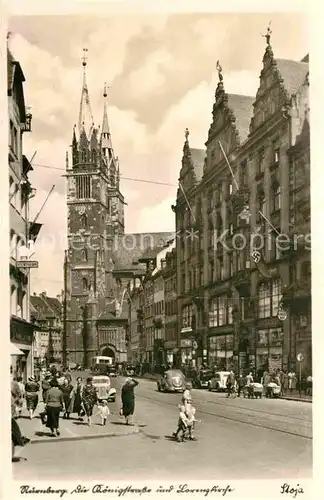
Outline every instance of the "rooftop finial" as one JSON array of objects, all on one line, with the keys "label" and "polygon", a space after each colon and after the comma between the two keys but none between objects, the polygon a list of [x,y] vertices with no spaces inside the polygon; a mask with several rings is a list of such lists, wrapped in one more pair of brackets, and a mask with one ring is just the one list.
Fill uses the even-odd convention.
[{"label": "rooftop finial", "polygon": [[88,50],[87,48],[83,48],[83,51],[82,64],[84,68],[87,66],[87,54]]},{"label": "rooftop finial", "polygon": [[185,130],[185,138],[187,142],[188,140],[189,134],[189,130],[187,127]]},{"label": "rooftop finial", "polygon": [[110,88],[107,84],[107,82],[105,82],[104,85],[104,90],[103,95],[106,99],[107,95],[107,89]]},{"label": "rooftop finial", "polygon": [[266,40],[267,45],[270,46],[271,34],[272,34],[271,25],[271,21],[270,21],[268,26],[266,34],[262,35]]},{"label": "rooftop finial", "polygon": [[218,72],[219,82],[222,82],[223,80],[223,76],[222,72],[223,70],[221,65],[220,64],[219,60],[218,59],[216,65],[216,69]]}]

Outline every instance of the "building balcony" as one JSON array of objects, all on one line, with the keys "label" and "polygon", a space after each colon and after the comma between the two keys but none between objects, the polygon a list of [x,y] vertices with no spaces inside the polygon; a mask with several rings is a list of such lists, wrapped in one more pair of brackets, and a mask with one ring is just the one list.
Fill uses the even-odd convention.
[{"label": "building balcony", "polygon": [[244,269],[237,272],[232,276],[232,283],[235,288],[240,289],[244,289],[249,290],[250,286],[250,272],[248,269]]}]

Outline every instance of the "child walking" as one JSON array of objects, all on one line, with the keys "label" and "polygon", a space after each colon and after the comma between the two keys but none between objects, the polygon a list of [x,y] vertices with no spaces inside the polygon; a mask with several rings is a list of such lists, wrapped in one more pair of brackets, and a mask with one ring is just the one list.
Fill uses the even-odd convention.
[{"label": "child walking", "polygon": [[[182,404],[177,408],[179,408],[179,412],[178,425],[176,432],[174,432],[172,436],[178,440],[180,443],[180,441],[184,441],[188,425],[188,420],[185,412],[186,412],[185,406]],[[180,431],[181,433],[181,439],[179,436]]]},{"label": "child walking", "polygon": [[107,419],[110,414],[110,411],[108,405],[108,403],[105,399],[100,406],[98,406],[99,415],[101,416],[101,424],[102,426],[106,425],[106,423]]}]

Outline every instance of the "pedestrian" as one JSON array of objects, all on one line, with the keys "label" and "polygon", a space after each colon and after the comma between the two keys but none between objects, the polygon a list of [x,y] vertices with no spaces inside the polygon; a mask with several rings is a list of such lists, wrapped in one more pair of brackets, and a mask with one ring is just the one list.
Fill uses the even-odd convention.
[{"label": "pedestrian", "polygon": [[38,397],[38,392],[40,388],[38,383],[36,382],[35,377],[31,376],[30,376],[28,381],[25,386],[26,401],[27,409],[29,412],[30,419],[33,419],[38,403],[39,398]]},{"label": "pedestrian", "polygon": [[12,462],[19,462],[20,458],[15,455],[15,451],[17,446],[23,446],[31,440],[22,435],[20,428],[16,420],[17,401],[21,398],[21,392],[19,388],[18,382],[14,380],[11,375],[11,429],[12,451]]},{"label": "pedestrian", "polygon": [[92,383],[92,378],[88,377],[86,381],[86,385],[83,387],[82,394],[82,402],[87,418],[89,427],[90,425],[91,427],[92,419],[93,409],[98,400],[97,396],[97,392],[95,388]]},{"label": "pedestrian", "polygon": [[51,387],[50,383],[52,376],[50,372],[46,372],[44,378],[42,382],[42,399],[44,403],[45,401],[47,392]]},{"label": "pedestrian", "polygon": [[61,385],[61,390],[63,394],[64,406],[64,416],[63,418],[69,419],[70,414],[72,409],[71,400],[71,395],[73,388],[72,384],[71,384],[67,378],[65,378],[62,387]]},{"label": "pedestrian", "polygon": [[192,403],[192,396],[190,390],[191,392],[192,387],[190,383],[186,383],[184,393],[183,391],[182,400],[182,404]]},{"label": "pedestrian", "polygon": [[311,396],[312,394],[312,388],[313,380],[312,375],[308,375],[306,379],[306,389],[305,394]]},{"label": "pedestrian", "polygon": [[229,398],[231,394],[235,391],[235,375],[233,371],[231,370],[228,376],[226,383],[228,392],[227,394],[227,398]]},{"label": "pedestrian", "polygon": [[239,398],[242,391],[243,391],[246,384],[245,385],[245,381],[242,374],[240,374],[237,382],[238,388],[238,396]]},{"label": "pedestrian", "polygon": [[58,437],[60,435],[59,426],[59,421],[60,413],[64,407],[64,403],[63,394],[58,385],[58,382],[56,378],[53,378],[50,383],[51,387],[47,392],[46,397],[46,427],[51,430],[51,434],[53,437],[55,432]]},{"label": "pedestrian", "polygon": [[134,388],[140,383],[132,378],[127,378],[125,383],[122,388],[121,393],[121,399],[122,403],[121,410],[121,414],[125,417],[125,421],[126,425],[133,425],[132,421],[132,417],[134,413],[135,405],[135,399]]},{"label": "pedestrian", "polygon": [[102,426],[106,425],[106,423],[107,419],[110,414],[110,411],[108,405],[108,403],[105,399],[99,407],[98,405],[99,413],[100,417],[101,415],[101,424]]},{"label": "pedestrian", "polygon": [[82,420],[82,416],[85,414],[84,410],[82,406],[82,393],[84,386],[82,383],[82,378],[78,376],[76,385],[73,389],[71,393],[71,413],[74,413],[78,415],[79,420]]},{"label": "pedestrian", "polygon": [[[178,424],[176,432],[175,432],[171,435],[178,440],[180,442],[185,440],[185,437],[188,426],[188,419],[186,413],[186,409],[184,404],[182,404],[178,406],[179,410]],[[181,433],[181,437],[179,437],[179,433]]]},{"label": "pedestrian", "polygon": [[247,386],[251,385],[254,381],[253,377],[252,372],[248,372],[250,373],[246,376],[246,384]]},{"label": "pedestrian", "polygon": [[20,396],[18,400],[17,401],[17,405],[16,409],[17,417],[20,417],[22,412],[24,399],[25,397],[25,388],[21,376],[18,376],[17,379],[17,383],[19,387],[20,392]]}]

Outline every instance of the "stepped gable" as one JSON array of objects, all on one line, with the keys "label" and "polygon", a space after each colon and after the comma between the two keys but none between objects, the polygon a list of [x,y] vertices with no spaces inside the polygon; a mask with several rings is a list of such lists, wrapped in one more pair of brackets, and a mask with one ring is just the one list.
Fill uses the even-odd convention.
[{"label": "stepped gable", "polygon": [[228,106],[235,118],[235,128],[239,135],[239,140],[241,144],[246,140],[248,136],[251,119],[253,115],[253,105],[255,98],[251,96],[242,95],[234,94],[228,94]]},{"label": "stepped gable", "polygon": [[144,233],[129,233],[122,236],[118,237],[118,241],[115,245],[113,255],[113,259],[115,264],[114,269],[117,270],[128,270],[145,268],[145,265],[138,263],[139,258],[143,255],[145,251],[158,247],[161,249],[169,240],[174,238],[174,233],[170,232],[161,232],[153,233],[148,232]]},{"label": "stepped gable", "polygon": [[283,84],[289,96],[295,95],[304,83],[308,73],[309,73],[309,66],[308,62],[297,62],[292,60],[280,59],[276,59],[277,67],[281,76],[283,80]]}]

